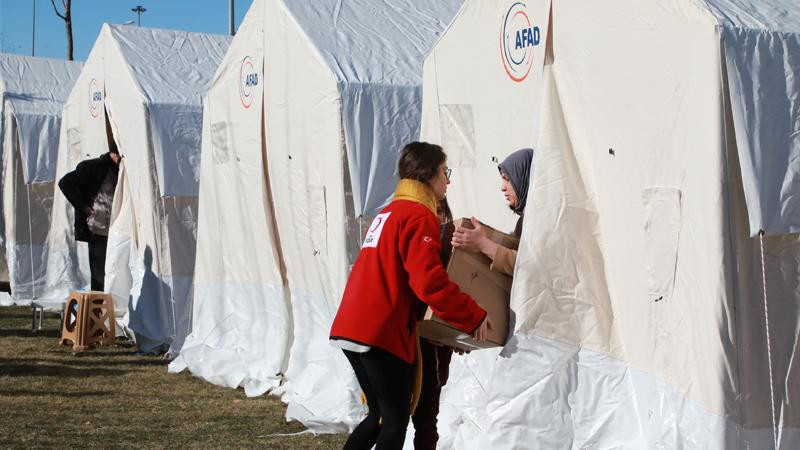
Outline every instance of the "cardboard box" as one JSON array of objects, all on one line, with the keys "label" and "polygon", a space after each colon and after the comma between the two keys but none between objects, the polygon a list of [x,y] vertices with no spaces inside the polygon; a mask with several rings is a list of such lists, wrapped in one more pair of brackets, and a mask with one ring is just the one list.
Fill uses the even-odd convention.
[{"label": "cardboard box", "polygon": [[[502,273],[490,270],[491,260],[481,253],[474,253],[452,248],[450,243],[454,230],[461,226],[472,228],[471,220],[462,218],[445,225],[442,243],[442,258],[449,276],[463,291],[473,297],[481,307],[487,311],[494,327],[488,334],[486,341],[478,342],[465,333],[453,327],[438,317],[428,308],[422,320],[418,322],[420,336],[433,341],[464,350],[471,350],[501,346],[505,345],[508,336],[509,306],[512,278]],[[513,236],[497,231],[486,225],[482,225],[488,236],[492,241],[509,248],[517,249],[519,241]]]}]

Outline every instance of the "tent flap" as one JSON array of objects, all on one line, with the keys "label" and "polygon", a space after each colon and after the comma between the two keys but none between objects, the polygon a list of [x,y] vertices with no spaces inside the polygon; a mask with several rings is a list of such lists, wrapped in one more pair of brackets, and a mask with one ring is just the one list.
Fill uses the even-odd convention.
[{"label": "tent flap", "polygon": [[151,126],[156,164],[160,194],[164,197],[185,196],[197,196],[200,164],[200,135],[199,131],[202,127],[202,110],[197,107],[188,107],[184,105],[156,105],[150,109]]},{"label": "tent flap", "polygon": [[730,98],[749,219],[751,236],[755,236],[761,229],[768,234],[800,233],[800,35],[775,31],[755,30],[726,26],[722,30]]},{"label": "tent flap", "polygon": [[59,115],[35,115],[19,114],[15,116],[17,124],[17,129],[25,183],[28,184],[55,181],[56,167],[60,126],[61,120]]},{"label": "tent flap", "polygon": [[374,216],[389,201],[394,191],[395,182],[389,180],[397,180],[396,163],[399,153],[403,146],[417,136],[421,117],[421,89],[417,86],[350,85],[342,88],[342,109],[346,141],[356,215]]}]

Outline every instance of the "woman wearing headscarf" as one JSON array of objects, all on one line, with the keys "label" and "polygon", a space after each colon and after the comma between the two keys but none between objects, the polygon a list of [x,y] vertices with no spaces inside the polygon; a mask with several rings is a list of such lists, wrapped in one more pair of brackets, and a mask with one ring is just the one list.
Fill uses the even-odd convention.
[{"label": "woman wearing headscarf", "polygon": [[[523,214],[526,203],[534,149],[526,148],[514,152],[498,165],[501,181],[501,189],[511,210],[519,216],[514,232],[515,236],[519,237],[521,233]],[[481,252],[492,260],[491,269],[512,276],[516,258],[516,251],[498,244],[489,239],[478,221],[473,216],[472,221],[473,228],[460,227],[454,232],[451,243],[455,247],[474,252]]]},{"label": "woman wearing headscarf", "polygon": [[393,201],[377,215],[369,228],[346,285],[342,300],[331,329],[330,338],[333,344],[342,349],[353,369],[367,401],[369,415],[353,430],[344,449],[368,449],[375,445],[378,450],[402,448],[411,411],[412,387],[412,366],[417,356],[417,299],[429,305],[438,316],[453,326],[482,341],[491,324],[485,311],[468,295],[464,293],[450,280],[440,260],[440,228],[436,213],[437,202],[444,198],[450,180],[445,155],[440,146],[414,141],[402,150],[398,164],[400,178]]}]

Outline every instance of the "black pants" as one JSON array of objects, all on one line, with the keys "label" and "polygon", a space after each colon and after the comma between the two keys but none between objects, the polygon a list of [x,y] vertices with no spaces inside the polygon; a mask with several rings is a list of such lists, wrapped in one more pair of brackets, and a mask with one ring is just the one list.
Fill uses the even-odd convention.
[{"label": "black pants", "polygon": [[449,367],[453,351],[450,347],[437,346],[422,338],[420,342],[423,375],[419,401],[412,419],[415,431],[414,440],[414,450],[435,450],[438,441],[437,418],[439,411],[441,389],[446,383],[449,376]]},{"label": "black pants", "polygon": [[368,450],[375,444],[376,450],[401,449],[404,443],[409,417],[411,394],[411,365],[397,357],[377,348],[373,348],[365,353],[357,353],[343,350],[353,368],[359,383],[367,399],[368,415],[355,429],[348,439],[344,447],[345,450]]},{"label": "black pants", "polygon": [[107,236],[92,234],[88,242],[89,256],[91,279],[91,291],[104,291],[104,284],[105,266],[107,243]]}]

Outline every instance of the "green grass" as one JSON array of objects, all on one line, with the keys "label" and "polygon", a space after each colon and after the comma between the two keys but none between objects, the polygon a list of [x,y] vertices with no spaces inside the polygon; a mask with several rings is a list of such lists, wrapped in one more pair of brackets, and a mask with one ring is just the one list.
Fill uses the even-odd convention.
[{"label": "green grass", "polygon": [[257,398],[247,398],[242,391],[218,387],[185,373],[167,374],[167,360],[152,356],[138,356],[134,346],[123,344],[112,347],[95,347],[76,355],[72,354],[71,346],[59,346],[60,328],[57,314],[47,314],[44,331],[31,334],[31,309],[23,307],[0,307],[0,448],[231,448],[324,449],[341,448],[346,438],[342,435],[269,436],[276,434],[296,433],[305,430],[301,423],[284,421],[285,407],[277,398],[265,395]]}]

